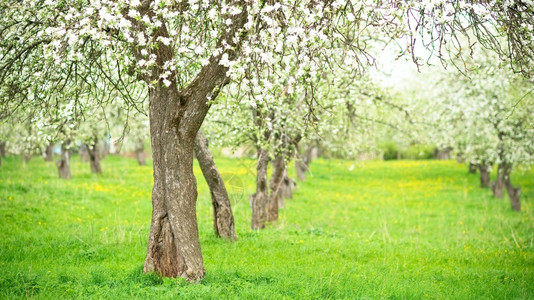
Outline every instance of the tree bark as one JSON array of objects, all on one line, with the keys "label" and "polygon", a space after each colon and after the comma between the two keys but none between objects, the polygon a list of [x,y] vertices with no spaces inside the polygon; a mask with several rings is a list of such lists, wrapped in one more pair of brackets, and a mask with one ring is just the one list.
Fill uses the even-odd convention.
[{"label": "tree bark", "polygon": [[142,166],[146,165],[146,161],[144,149],[144,144],[142,140],[140,139],[137,144],[137,146],[135,150],[137,160],[139,165]]},{"label": "tree bark", "polygon": [[212,156],[208,148],[208,142],[202,131],[199,130],[196,136],[195,143],[195,154],[205,179],[208,185],[210,190],[213,209],[213,222],[215,235],[227,239],[232,240],[237,238],[235,230],[234,218],[228,194],[222,178],[216,166]]},{"label": "tree bark", "polygon": [[80,148],[79,153],[82,162],[89,162],[90,159],[89,158],[88,148],[87,145],[83,144]]},{"label": "tree bark", "polygon": [[53,151],[52,153],[53,147],[53,143],[50,143],[50,144],[46,146],[44,154],[44,160],[48,162],[51,162],[53,159]]},{"label": "tree bark", "polygon": [[0,157],[5,157],[6,155],[6,141],[0,141]]},{"label": "tree bark", "polygon": [[281,196],[281,187],[284,177],[285,163],[284,159],[281,155],[277,155],[272,162],[273,169],[271,177],[270,184],[271,193],[269,197],[268,210],[267,217],[267,221],[274,221],[278,219],[279,215],[279,203]]},{"label": "tree bark", "polygon": [[98,153],[99,160],[104,160],[106,157],[110,152],[111,145],[110,144],[108,140],[108,136],[106,136],[106,140],[101,143],[95,148]]},{"label": "tree bark", "polygon": [[284,170],[283,181],[281,187],[281,196],[279,199],[279,208],[284,208],[285,206],[285,199],[291,199],[293,196],[293,191],[296,187],[296,183],[293,179],[288,177],[287,170],[287,164]]},{"label": "tree bark", "polygon": [[258,153],[257,166],[257,172],[256,193],[250,196],[250,198],[252,213],[251,228],[254,230],[261,229],[265,228],[265,224],[267,220],[267,206],[269,198],[268,192],[267,181],[267,169],[269,161],[269,156],[267,151],[263,149],[259,149]]},{"label": "tree bark", "polygon": [[[306,174],[309,170],[309,166],[312,160],[313,160],[313,156],[314,146],[310,145],[309,145],[304,155],[300,160],[296,160],[295,163],[297,173],[297,177],[299,181],[305,181],[306,179]],[[298,150],[297,148],[297,152],[298,154]]]},{"label": "tree bark", "polygon": [[485,165],[486,164],[481,164],[480,166],[479,164],[480,180],[481,188],[486,188],[490,186],[490,177],[489,166]]},{"label": "tree bark", "polygon": [[91,146],[87,145],[86,146],[90,162],[91,172],[94,173],[98,174],[102,173],[102,169],[101,169],[99,152],[98,147],[98,139],[96,138]]},{"label": "tree bark", "polygon": [[67,179],[71,179],[70,164],[70,155],[69,151],[67,147],[70,142],[71,141],[66,141],[62,143],[61,148],[61,159],[56,161],[56,165],[58,170],[59,176],[61,178]]},{"label": "tree bark", "polygon": [[[144,267],[144,272],[155,272],[166,277],[182,277],[189,281],[198,281],[204,276],[205,272],[199,239],[196,212],[197,189],[195,176],[193,172],[194,142],[197,133],[209,109],[208,100],[216,98],[221,88],[228,83],[227,72],[228,68],[220,64],[221,55],[227,54],[229,59],[233,59],[242,39],[237,43],[235,37],[241,35],[240,31],[247,20],[248,13],[244,2],[238,2],[242,9],[238,14],[228,16],[231,25],[223,31],[216,46],[224,50],[216,55],[212,55],[207,64],[203,66],[197,75],[185,89],[178,91],[176,80],[172,79],[169,87],[164,85],[157,70],[145,80],[149,83],[156,80],[155,85],[149,89],[149,113],[151,140],[153,153],[154,183],[152,194],[152,218]],[[150,49],[157,56],[156,65],[161,66],[174,58],[174,49],[159,42],[157,49]],[[164,23],[155,32],[153,38],[170,36],[166,27]],[[146,5],[142,7],[150,17],[151,9]],[[173,78],[177,75],[173,73],[168,77]]]},{"label": "tree bark", "polygon": [[514,187],[511,182],[509,175],[508,177],[505,181],[505,185],[508,193],[512,209],[516,211],[521,211],[520,195],[521,189],[520,191],[520,187]]},{"label": "tree bark", "polygon": [[503,194],[505,182],[505,174],[507,171],[508,167],[504,163],[500,163],[498,167],[496,180],[491,184],[492,191],[495,198],[503,198],[504,194]]},{"label": "tree bark", "polygon": [[450,147],[446,147],[442,149],[435,148],[434,153],[435,159],[442,160],[449,160],[450,158],[450,154],[453,149]]},{"label": "tree bark", "polygon": [[476,173],[477,169],[479,166],[477,164],[469,163],[469,173],[474,174]]}]

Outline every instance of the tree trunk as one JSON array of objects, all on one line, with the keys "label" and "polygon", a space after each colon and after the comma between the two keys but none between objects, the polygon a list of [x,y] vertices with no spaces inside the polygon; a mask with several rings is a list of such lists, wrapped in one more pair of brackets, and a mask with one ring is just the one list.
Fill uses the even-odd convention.
[{"label": "tree trunk", "polygon": [[[208,64],[204,65],[197,75],[185,89],[178,91],[176,81],[172,80],[170,86],[166,87],[163,83],[158,72],[154,71],[152,77],[146,78],[147,83],[158,81],[155,85],[149,89],[149,113],[151,140],[153,154],[154,180],[152,195],[153,212],[143,272],[155,272],[165,277],[182,277],[189,281],[198,281],[204,276],[205,272],[199,239],[196,212],[197,189],[196,180],[193,172],[194,142],[197,133],[209,109],[209,99],[215,99],[223,86],[228,83],[227,72],[228,68],[220,64],[221,55],[227,54],[229,59],[235,58],[235,51],[240,47],[236,39],[247,20],[248,15],[245,3],[241,2],[242,11],[228,17],[231,24],[222,34],[216,46],[224,50],[210,57]],[[157,58],[156,65],[161,66],[174,58],[173,48],[160,43],[157,48],[152,50]],[[168,37],[169,33],[163,24],[155,33],[154,39],[159,36]],[[174,78],[174,72],[169,78]]]},{"label": "tree trunk", "polygon": [[480,180],[481,188],[486,188],[490,186],[490,174],[488,165],[482,164],[480,166],[479,164]]},{"label": "tree trunk", "polygon": [[297,174],[297,179],[300,181],[305,181],[306,179],[306,173],[308,169],[306,163],[301,159],[295,161],[296,172]]},{"label": "tree trunk", "polygon": [[446,147],[442,149],[435,148],[434,153],[435,159],[442,160],[446,160],[450,159],[450,154],[453,149],[450,147]]},{"label": "tree trunk", "polygon": [[269,197],[268,193],[267,180],[267,169],[269,161],[269,157],[267,151],[263,149],[259,149],[258,153],[257,166],[257,172],[256,193],[250,196],[251,207],[252,211],[252,215],[251,228],[255,230],[265,228],[265,223],[267,220],[267,208]]},{"label": "tree trunk", "polygon": [[293,179],[288,177],[287,170],[287,164],[284,170],[283,181],[281,187],[281,196],[279,199],[279,208],[284,208],[285,206],[285,199],[291,199],[293,196],[293,191],[296,187],[296,183]]},{"label": "tree trunk", "polygon": [[86,145],[87,150],[90,162],[91,172],[94,173],[98,174],[102,173],[102,171],[100,163],[100,158],[98,148],[98,141],[95,137],[95,140],[92,146]]},{"label": "tree trunk", "polygon": [[144,150],[144,144],[142,140],[139,140],[135,151],[137,160],[139,165],[142,166],[146,165],[146,160]]},{"label": "tree trunk", "polygon": [[5,157],[6,155],[6,141],[0,141],[0,157]]},{"label": "tree trunk", "polygon": [[282,184],[284,177],[285,163],[284,159],[281,155],[277,155],[273,161],[272,160],[273,169],[271,177],[270,184],[271,193],[269,198],[267,218],[268,221],[274,221],[278,219],[279,213],[279,201],[281,197],[281,192],[280,188]]},{"label": "tree trunk", "polygon": [[183,277],[190,281],[196,281],[202,278],[205,273],[198,234],[196,211],[197,188],[196,179],[193,173],[193,157],[195,136],[207,112],[207,108],[201,109],[202,118],[187,111],[187,103],[173,86],[168,89],[160,86],[150,90],[150,130],[153,153],[154,183],[152,194],[153,211],[147,253],[144,265],[144,272],[155,272],[165,277]]},{"label": "tree trunk", "polygon": [[469,163],[469,173],[474,174],[476,173],[477,169],[479,166],[477,164]]},{"label": "tree trunk", "polygon": [[46,146],[44,154],[44,160],[48,162],[51,162],[53,159],[53,151],[52,153],[53,147],[53,143],[50,143],[50,144]]},{"label": "tree trunk", "polygon": [[106,156],[110,153],[110,149],[111,145],[110,144],[107,140],[103,143],[102,143],[100,147],[98,147],[99,156],[100,160],[102,160],[106,158]]},{"label": "tree trunk", "polygon": [[496,180],[491,184],[492,191],[495,198],[503,198],[504,194],[503,194],[505,182],[505,174],[507,171],[508,167],[504,163],[500,163],[498,167]]},{"label": "tree trunk", "polygon": [[196,136],[195,143],[195,153],[201,169],[210,190],[213,209],[213,222],[215,235],[227,239],[236,239],[237,237],[235,230],[234,219],[227,191],[221,176],[216,166],[212,156],[208,148],[208,142],[202,131],[199,130]]},{"label": "tree trunk", "polygon": [[27,163],[30,161],[32,156],[30,155],[32,154],[25,153],[23,156],[24,162]]},{"label": "tree trunk", "polygon": [[[311,162],[313,159],[314,150],[315,146],[309,145],[305,152],[304,157],[299,160],[298,159],[295,163],[297,173],[297,177],[299,181],[305,181],[306,179],[306,174],[309,170],[309,166]],[[297,148],[297,152],[298,154],[298,150]]]},{"label": "tree trunk", "polygon": [[521,211],[520,195],[521,189],[520,191],[520,187],[514,187],[511,182],[509,175],[505,180],[505,184],[509,197],[512,209],[516,211]]},{"label": "tree trunk", "polygon": [[88,148],[87,145],[83,144],[80,148],[79,153],[82,162],[89,162],[90,159],[89,158]]},{"label": "tree trunk", "polygon": [[60,178],[69,179],[71,178],[70,165],[70,155],[69,151],[67,147],[70,142],[71,141],[66,141],[62,143],[61,148],[61,159],[56,161],[56,164]]}]

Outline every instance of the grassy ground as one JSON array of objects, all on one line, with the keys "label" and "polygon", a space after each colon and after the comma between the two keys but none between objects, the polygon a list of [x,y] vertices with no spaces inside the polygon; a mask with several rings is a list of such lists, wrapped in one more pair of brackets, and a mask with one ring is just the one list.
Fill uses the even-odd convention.
[{"label": "grassy ground", "polygon": [[72,165],[73,179],[69,181],[58,179],[54,165],[35,158],[28,164],[9,156],[0,169],[0,299],[32,298],[159,299],[179,298],[190,299],[300,299],[321,298],[344,299],[534,299],[534,172],[513,174],[514,184],[521,185],[523,211],[517,214],[511,210],[507,199],[493,199],[489,191],[478,188],[478,176],[467,173],[467,168],[452,161],[419,161],[357,162],[316,160],[312,166],[313,175],[300,185],[293,199],[288,200],[279,222],[260,232],[249,231],[250,211],[248,201],[254,182],[254,160],[217,159],[217,163],[230,189],[239,240],[231,244],[216,238],[212,234],[209,193],[203,179],[199,177],[199,197],[197,207],[201,241],[207,274],[200,284],[188,284],[180,280],[142,274],[151,212],[151,167],[139,167],[134,160],[110,156],[103,161],[104,175],[96,176],[89,173],[89,167],[74,156]]}]

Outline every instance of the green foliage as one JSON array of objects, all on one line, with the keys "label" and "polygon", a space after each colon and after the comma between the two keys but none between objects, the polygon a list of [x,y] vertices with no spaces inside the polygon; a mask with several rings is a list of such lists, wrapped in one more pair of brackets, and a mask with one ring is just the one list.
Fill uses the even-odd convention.
[{"label": "green foliage", "polygon": [[400,159],[418,160],[422,160],[431,159],[434,157],[434,150],[435,146],[430,145],[416,144],[408,146],[406,149],[399,149],[398,145],[394,142],[388,142],[380,143],[379,148],[383,153],[383,160],[394,160],[399,158],[399,150],[400,152]]},{"label": "green foliage", "polygon": [[478,177],[467,173],[467,167],[452,161],[381,161],[357,162],[334,160],[314,160],[311,174],[306,182],[300,183],[293,199],[287,201],[279,221],[260,232],[250,231],[248,195],[254,191],[254,160],[217,159],[218,166],[227,182],[236,220],[237,242],[230,243],[213,236],[210,196],[199,169],[195,166],[199,188],[197,209],[200,235],[207,275],[198,285],[142,273],[151,214],[152,167],[139,167],[134,159],[108,156],[102,163],[107,172],[98,176],[89,173],[89,168],[75,156],[72,162],[73,179],[69,181],[59,179],[54,165],[35,158],[26,164],[16,157],[6,157],[0,173],[0,299],[44,298],[119,299],[371,299],[389,298],[410,299],[526,299],[534,297],[534,221],[533,206],[534,192],[533,171],[512,174],[512,182],[522,188],[523,212],[513,212],[507,199],[493,199],[490,191],[478,188]]},{"label": "green foliage", "polygon": [[401,157],[404,159],[418,160],[419,159],[430,159],[434,158],[434,152],[435,146],[431,145],[416,144],[408,147],[408,148],[401,152]]},{"label": "green foliage", "polygon": [[393,142],[385,142],[380,145],[379,148],[383,153],[383,159],[386,160],[391,160],[398,159],[398,149],[397,145]]}]

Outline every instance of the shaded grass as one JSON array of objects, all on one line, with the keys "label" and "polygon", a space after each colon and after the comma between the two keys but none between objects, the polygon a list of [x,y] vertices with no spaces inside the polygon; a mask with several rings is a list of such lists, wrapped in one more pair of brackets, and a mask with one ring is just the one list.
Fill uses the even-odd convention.
[{"label": "shaded grass", "polygon": [[0,174],[0,298],[61,298],[234,299],[417,299],[421,298],[444,299],[534,299],[534,229],[532,203],[534,196],[533,171],[513,174],[513,182],[522,187],[523,212],[513,212],[507,199],[494,199],[489,190],[478,189],[478,177],[467,173],[467,168],[452,161],[432,161],[356,162],[333,160],[318,160],[313,163],[311,175],[306,182],[300,183],[293,199],[287,201],[278,222],[259,232],[249,230],[250,210],[247,196],[253,192],[255,161],[245,159],[218,159],[217,164],[227,183],[236,219],[238,242],[228,243],[213,236],[209,193],[197,166],[199,193],[197,209],[201,242],[207,274],[200,284],[187,284],[181,280],[164,278],[142,272],[151,212],[152,167],[139,167],[132,159],[110,156],[103,161],[104,175],[90,175],[89,167],[74,156],[72,164],[73,179],[69,181],[58,179],[55,167],[36,158],[26,165],[16,157],[5,158]]}]

